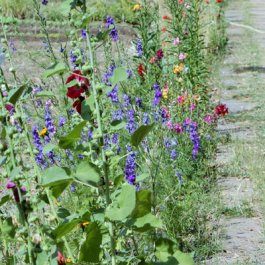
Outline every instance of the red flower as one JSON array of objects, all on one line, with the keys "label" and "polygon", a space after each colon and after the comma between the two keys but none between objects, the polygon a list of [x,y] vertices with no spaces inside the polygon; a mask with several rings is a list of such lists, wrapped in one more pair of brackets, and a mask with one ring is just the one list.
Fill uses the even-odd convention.
[{"label": "red flower", "polygon": [[157,60],[161,60],[164,56],[163,50],[161,49],[159,49],[156,53],[156,58]]},{"label": "red flower", "polygon": [[228,114],[228,107],[224,104],[220,104],[216,106],[215,109],[214,114],[224,116],[227,114]]},{"label": "red flower", "polygon": [[167,28],[165,27],[164,27],[160,30],[163,32],[167,32]]},{"label": "red flower", "polygon": [[79,83],[68,88],[67,96],[73,99],[77,98],[81,96],[81,93],[83,93],[87,90],[90,85],[90,83],[88,79],[82,76],[82,74],[80,70],[75,70],[71,76],[67,78],[66,84],[70,83],[71,81],[75,80]]},{"label": "red flower", "polygon": [[142,76],[143,78],[144,72],[144,68],[142,64],[141,63],[138,67],[138,72],[141,78]]},{"label": "red flower", "polygon": [[223,1],[221,0],[216,0],[217,3],[221,3]]},{"label": "red flower", "polygon": [[78,113],[81,114],[81,108],[82,102],[85,98],[81,96],[73,103],[73,108],[75,108]]},{"label": "red flower", "polygon": [[166,15],[162,17],[164,20],[172,20],[172,18]]},{"label": "red flower", "polygon": [[58,265],[66,265],[65,259],[63,255],[60,251],[57,251],[57,259]]}]

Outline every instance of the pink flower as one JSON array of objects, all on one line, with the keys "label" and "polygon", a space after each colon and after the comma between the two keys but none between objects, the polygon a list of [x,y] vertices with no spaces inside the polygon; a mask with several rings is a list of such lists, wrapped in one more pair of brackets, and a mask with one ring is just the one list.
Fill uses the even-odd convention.
[{"label": "pink flower", "polygon": [[190,125],[191,123],[191,119],[189,118],[188,117],[185,121],[186,126],[187,125]]},{"label": "pink flower", "polygon": [[182,61],[186,59],[187,55],[186,53],[180,53],[179,58],[180,61]]},{"label": "pink flower", "polygon": [[174,129],[176,133],[181,134],[183,133],[183,129],[181,125],[177,123],[174,125]]},{"label": "pink flower", "polygon": [[209,124],[211,124],[213,122],[214,118],[212,115],[208,115],[204,116],[204,121]]},{"label": "pink flower", "polygon": [[180,40],[179,37],[176,37],[173,41],[173,45],[176,46],[180,44]]},{"label": "pink flower", "polygon": [[170,130],[174,129],[173,128],[173,124],[172,121],[167,121],[166,123],[166,127]]},{"label": "pink flower", "polygon": [[189,111],[194,111],[196,105],[193,103],[192,103],[189,109]]},{"label": "pink flower", "polygon": [[183,96],[178,96],[177,100],[180,105],[182,105],[184,102],[185,101],[185,97]]}]

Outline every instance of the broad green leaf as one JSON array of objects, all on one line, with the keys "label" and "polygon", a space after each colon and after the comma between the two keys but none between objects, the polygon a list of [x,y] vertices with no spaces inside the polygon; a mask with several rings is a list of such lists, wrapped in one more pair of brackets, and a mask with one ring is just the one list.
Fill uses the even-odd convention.
[{"label": "broad green leaf", "polygon": [[60,207],[57,211],[57,213],[58,217],[63,219],[69,216],[70,216],[70,212],[65,208]]},{"label": "broad green leaf", "polygon": [[67,183],[71,182],[73,179],[67,175],[66,171],[63,169],[59,167],[53,166],[55,167],[51,167],[45,170],[42,179],[42,185],[45,187],[49,187]]},{"label": "broad green leaf", "polygon": [[50,143],[46,145],[45,145],[43,149],[43,154],[46,154],[50,152],[56,148],[57,148],[57,145]]},{"label": "broad green leaf", "polygon": [[79,258],[79,262],[96,263],[98,263],[100,260],[101,246],[100,248],[102,241],[102,235],[99,227],[97,223],[92,223],[87,226],[86,230],[86,239],[82,245],[80,251]]},{"label": "broad green leaf", "polygon": [[179,263],[179,265],[193,265],[195,264],[193,259],[191,255],[191,254],[184,253],[178,250],[174,253],[174,256],[177,260]]},{"label": "broad green leaf", "polygon": [[23,93],[26,88],[27,88],[27,84],[25,84],[23,85],[17,89],[15,89],[11,90],[9,94],[9,98],[8,101],[14,105],[15,105],[17,101]]},{"label": "broad green leaf", "polygon": [[69,179],[69,180],[56,185],[50,188],[51,190],[51,192],[54,198],[55,196],[56,200],[64,191],[72,182],[72,179]]},{"label": "broad green leaf", "polygon": [[172,257],[176,249],[176,247],[173,242],[169,239],[165,238],[161,238],[157,240],[155,245],[156,245],[155,255],[159,260],[160,261],[164,262],[168,261],[170,257]]},{"label": "broad green leaf", "polygon": [[2,206],[3,205],[11,199],[11,196],[10,195],[6,195],[2,197],[0,201],[0,206]]},{"label": "broad green leaf", "polygon": [[150,213],[147,214],[141,217],[137,218],[133,224],[133,226],[137,229],[135,230],[142,231],[146,231],[155,228],[163,228],[163,226],[162,221],[152,214]]},{"label": "broad green leaf", "polygon": [[79,219],[75,219],[69,222],[60,224],[52,233],[53,237],[57,239],[59,239],[64,236],[71,232],[73,230],[79,227],[79,225],[81,222],[81,220]]},{"label": "broad green leaf", "polygon": [[72,149],[74,145],[81,137],[81,133],[83,128],[86,124],[88,122],[84,121],[80,123],[79,123],[68,135],[59,139],[59,146],[64,149]]},{"label": "broad green leaf", "polygon": [[36,94],[35,93],[35,97],[55,97],[55,94],[51,91],[41,91]]},{"label": "broad green leaf", "polygon": [[154,124],[145,126],[143,125],[138,128],[132,135],[131,138],[131,142],[133,146],[138,147],[138,146],[147,135],[152,129],[154,125]]},{"label": "broad green leaf", "polygon": [[6,236],[13,238],[14,238],[15,234],[15,228],[13,224],[12,218],[10,217],[9,217],[3,221],[0,228],[1,232],[1,235]]},{"label": "broad green leaf", "polygon": [[81,106],[81,116],[84,120],[88,121],[92,119],[93,115],[92,117],[93,111],[92,113],[93,102],[94,102],[92,98],[93,98],[92,96],[88,98],[87,99],[82,101]]},{"label": "broad green leaf", "polygon": [[92,186],[97,187],[100,180],[100,178],[101,174],[99,168],[95,165],[89,162],[84,160],[78,165],[76,171],[76,176],[75,174],[76,179],[84,183],[88,184]]},{"label": "broad green leaf", "polygon": [[45,70],[44,75],[43,73],[44,78],[48,78],[54,75],[63,73],[66,69],[65,65],[62,63],[54,63],[54,64]]},{"label": "broad green leaf", "polygon": [[151,264],[153,265],[179,265],[179,264],[177,260],[174,256],[168,256],[167,260],[162,262],[155,262]]},{"label": "broad green leaf", "polygon": [[138,218],[146,215],[150,213],[151,213],[151,191],[145,190],[141,190],[136,193],[136,206],[132,214],[133,219],[134,218]]},{"label": "broad green leaf", "polygon": [[120,68],[116,68],[113,73],[112,78],[111,76],[110,80],[112,84],[112,86],[113,86],[122,81],[123,81],[127,80],[128,76],[128,73],[127,73],[125,68],[123,67],[118,67]]},{"label": "broad green leaf", "polygon": [[43,252],[37,254],[36,265],[46,265],[48,264],[48,260],[49,258],[46,252],[43,251]]},{"label": "broad green leaf", "polygon": [[112,122],[111,125],[111,129],[115,131],[118,130],[125,128],[126,123],[124,121],[120,120],[116,120]]},{"label": "broad green leaf", "polygon": [[122,221],[131,214],[135,207],[136,201],[136,193],[135,186],[134,186],[127,184],[123,184],[121,192],[117,199],[106,209],[106,217],[111,220],[116,221]]}]

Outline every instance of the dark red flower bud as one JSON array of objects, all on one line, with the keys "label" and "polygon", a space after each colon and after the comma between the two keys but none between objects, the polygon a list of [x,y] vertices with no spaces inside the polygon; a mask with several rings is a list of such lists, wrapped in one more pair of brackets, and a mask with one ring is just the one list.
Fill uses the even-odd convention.
[{"label": "dark red flower bud", "polygon": [[156,53],[156,58],[157,60],[161,60],[164,56],[163,50],[161,49],[159,49]]}]

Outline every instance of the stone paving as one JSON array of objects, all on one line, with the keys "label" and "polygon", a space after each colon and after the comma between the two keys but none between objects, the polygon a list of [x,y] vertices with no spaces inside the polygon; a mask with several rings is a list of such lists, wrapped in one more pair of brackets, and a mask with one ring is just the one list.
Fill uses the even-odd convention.
[{"label": "stone paving", "polygon": [[[217,182],[225,209],[240,209],[242,202],[247,203],[253,212],[250,216],[223,216],[220,221],[220,231],[218,231],[218,236],[222,246],[222,251],[212,258],[204,263],[208,265],[230,265],[234,264],[247,265],[265,265],[265,256],[263,222],[263,218],[259,208],[254,201],[255,192],[253,186],[253,182],[249,176],[238,175],[240,176],[220,176]],[[250,112],[259,107],[257,102],[250,102],[246,95],[248,91],[244,91],[242,87],[245,78],[254,73],[264,78],[265,61],[264,66],[250,67],[251,62],[247,65],[242,65],[233,54],[239,44],[249,29],[230,25],[228,29],[229,41],[228,48],[231,49],[230,53],[224,60],[224,65],[220,72],[222,81],[222,89],[220,95],[220,101],[228,105],[231,115],[237,115]],[[244,122],[235,120],[231,121],[229,119],[220,121],[218,129],[221,135],[229,134],[232,141],[225,145],[219,145],[216,160],[217,166],[221,168],[228,167],[236,158],[236,146],[233,145],[234,140],[245,141],[254,141],[256,136],[252,128]],[[243,24],[245,23],[244,13],[246,12],[242,6],[246,2],[251,8],[247,11],[251,19],[253,28],[265,31],[265,0],[232,0],[227,12],[227,17],[228,21]],[[252,34],[261,49],[265,48],[265,34],[259,33]]]}]

